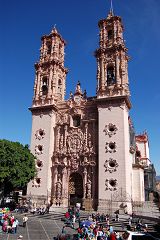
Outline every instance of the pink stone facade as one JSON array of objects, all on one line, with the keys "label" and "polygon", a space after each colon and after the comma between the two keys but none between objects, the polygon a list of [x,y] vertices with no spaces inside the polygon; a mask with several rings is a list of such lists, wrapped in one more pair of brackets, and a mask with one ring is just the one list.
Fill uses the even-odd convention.
[{"label": "pink stone facade", "polygon": [[130,144],[130,130],[129,111],[131,107],[128,77],[128,61],[129,59],[123,37],[123,26],[121,18],[110,12],[106,19],[100,20],[98,24],[100,30],[99,48],[95,51],[95,55],[97,62],[97,94],[93,97],[88,97],[86,91],[82,92],[80,82],[78,82],[75,91],[70,93],[70,98],[65,100],[66,82],[66,77],[68,70],[64,65],[64,55],[65,42],[62,37],[54,27],[50,34],[42,37],[42,45],[40,51],[40,59],[35,65],[35,78],[33,102],[30,110],[32,113],[32,125],[31,148],[32,153],[36,156],[37,177],[28,184],[27,194],[32,197],[32,205],[37,206],[49,203],[54,207],[66,207],[70,205],[75,205],[78,201],[84,209],[110,210],[112,204],[112,211],[121,209],[125,211],[132,212],[132,202],[134,197],[140,201],[144,201],[144,187],[142,183],[135,186],[134,181],[138,181],[143,179],[143,168],[137,164],[136,172],[134,169],[136,148]]}]

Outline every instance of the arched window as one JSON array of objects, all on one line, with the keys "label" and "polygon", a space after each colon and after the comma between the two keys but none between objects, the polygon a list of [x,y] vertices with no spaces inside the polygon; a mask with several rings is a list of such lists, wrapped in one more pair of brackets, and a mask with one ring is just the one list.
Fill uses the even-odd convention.
[{"label": "arched window", "polygon": [[107,68],[107,84],[108,86],[112,85],[116,83],[115,77],[114,68],[115,67],[111,66]]},{"label": "arched window", "polygon": [[79,127],[81,122],[81,117],[78,115],[74,116],[73,117],[73,126],[75,127]]},{"label": "arched window", "polygon": [[110,30],[108,32],[108,40],[111,40],[113,37],[113,32],[114,31]]},{"label": "arched window", "polygon": [[42,94],[45,95],[48,93],[48,81],[47,77],[43,77],[42,84]]},{"label": "arched window", "polygon": [[52,49],[51,43],[47,43],[47,54],[51,54],[51,47]]},{"label": "arched window", "polygon": [[58,93],[61,93],[62,91],[62,82],[60,78],[58,81]]}]

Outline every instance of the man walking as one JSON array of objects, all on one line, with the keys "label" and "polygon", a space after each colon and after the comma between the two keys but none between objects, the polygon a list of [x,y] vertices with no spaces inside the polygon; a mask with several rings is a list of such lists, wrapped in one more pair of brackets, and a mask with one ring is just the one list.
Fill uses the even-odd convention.
[{"label": "man walking", "polygon": [[26,224],[28,220],[28,218],[25,213],[25,216],[23,218],[23,227],[26,227]]}]

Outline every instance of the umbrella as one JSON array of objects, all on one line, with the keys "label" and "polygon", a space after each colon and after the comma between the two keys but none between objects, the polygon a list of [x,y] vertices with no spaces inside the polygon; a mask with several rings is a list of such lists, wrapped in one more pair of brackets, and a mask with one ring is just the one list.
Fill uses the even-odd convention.
[{"label": "umbrella", "polygon": [[94,222],[89,220],[85,220],[80,223],[81,227],[84,226],[88,227],[93,224],[94,224]]}]

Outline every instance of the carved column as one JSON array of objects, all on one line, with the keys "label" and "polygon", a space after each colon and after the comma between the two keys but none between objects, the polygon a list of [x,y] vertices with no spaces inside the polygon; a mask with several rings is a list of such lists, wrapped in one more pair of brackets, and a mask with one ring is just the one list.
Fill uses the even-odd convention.
[{"label": "carved column", "polygon": [[67,181],[67,170],[65,166],[62,171],[62,198],[65,198],[66,196],[66,189],[67,187],[66,186],[68,182]]},{"label": "carved column", "polygon": [[125,77],[126,79],[126,70],[125,57],[126,57],[124,52],[121,52],[121,65],[122,79],[122,84],[125,84],[125,79],[126,81]]},{"label": "carved column", "polygon": [[83,185],[84,195],[83,197],[85,200],[86,196],[86,190],[87,176],[87,169],[85,166],[84,169],[83,176],[84,176],[83,181]]},{"label": "carved column", "polygon": [[36,94],[36,98],[37,100],[40,94],[40,68],[37,72],[37,83]]},{"label": "carved column", "polygon": [[54,37],[52,37],[52,41],[51,52],[51,56],[53,54],[54,48]]},{"label": "carved column", "polygon": [[36,71],[36,73],[34,85],[34,97],[36,100],[38,96],[37,95],[37,90],[38,78],[37,80],[38,76],[38,71]]},{"label": "carved column", "polygon": [[120,82],[119,69],[119,65],[120,61],[119,60],[119,56],[117,52],[116,54],[116,75],[117,85],[118,85],[122,84]]},{"label": "carved column", "polygon": [[115,23],[113,29],[114,27],[114,43],[116,43],[117,33],[117,29]]},{"label": "carved column", "polygon": [[105,44],[106,41],[104,39],[107,39],[105,38],[106,36],[105,32],[106,32],[104,23],[103,25],[103,31],[102,29],[103,32],[103,48],[105,48],[106,42]]},{"label": "carved column", "polygon": [[87,143],[88,129],[88,123],[85,123],[85,144],[87,148],[88,143]]},{"label": "carved column", "polygon": [[102,33],[102,29],[100,29],[100,34],[99,43],[100,47],[102,47],[103,39]]},{"label": "carved column", "polygon": [[93,150],[95,153],[95,147],[96,143],[95,140],[96,142],[95,136],[97,132],[96,127],[95,121],[93,121],[92,125],[92,129],[93,135],[92,133],[93,142],[92,147],[93,145]]},{"label": "carved column", "polygon": [[52,83],[52,87],[53,85],[52,91],[52,95],[56,94],[55,93],[56,85],[56,78],[57,78],[56,74],[57,68],[56,70],[56,65],[53,66],[53,70]]},{"label": "carved column", "polygon": [[46,42],[46,38],[44,38],[44,46],[43,44],[44,48],[43,47],[44,50],[44,58],[47,54],[47,49]]},{"label": "carved column", "polygon": [[[91,171],[92,185],[92,198],[95,199],[95,195],[96,185],[96,176],[95,167],[93,166],[91,167]],[[95,158],[91,159],[94,161],[95,161]]]},{"label": "carved column", "polygon": [[56,186],[58,173],[57,166],[54,166],[53,177],[53,186],[52,184],[53,188],[53,197],[57,196],[56,195]]},{"label": "carved column", "polygon": [[65,153],[67,149],[66,148],[67,133],[67,125],[65,125],[64,128],[64,147]]},{"label": "carved column", "polygon": [[70,205],[70,194],[69,190],[70,192],[69,185],[70,175],[71,171],[69,167],[67,173],[67,180],[68,178],[67,184],[66,188],[67,187],[66,189],[68,197],[68,205]]},{"label": "carved column", "polygon": [[97,89],[95,90],[99,90],[100,86],[100,70],[99,57],[97,60]]},{"label": "carved column", "polygon": [[60,135],[60,126],[58,126],[57,129],[57,142],[56,147],[57,151],[59,151],[59,147]]},{"label": "carved column", "polygon": [[104,75],[104,59],[102,54],[100,58],[101,70],[101,88],[104,89],[104,84],[105,80]]},{"label": "carved column", "polygon": [[53,66],[51,66],[50,69],[49,79],[48,90],[48,97],[51,97],[51,83],[52,85],[51,81],[52,83],[53,70]]}]

